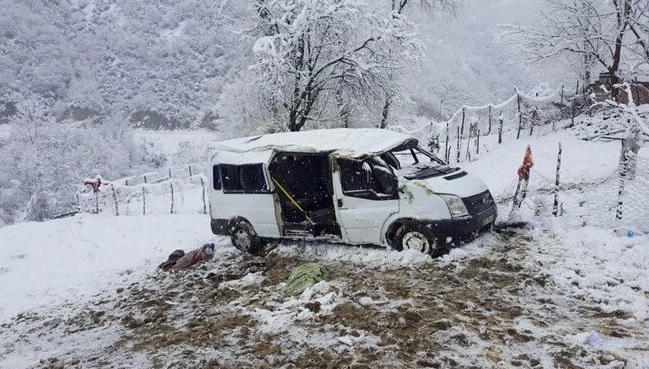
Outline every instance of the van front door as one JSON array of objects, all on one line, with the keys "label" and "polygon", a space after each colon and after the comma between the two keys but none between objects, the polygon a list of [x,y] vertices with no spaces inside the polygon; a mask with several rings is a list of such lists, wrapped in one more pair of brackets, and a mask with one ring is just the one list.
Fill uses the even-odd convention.
[{"label": "van front door", "polygon": [[370,159],[332,158],[334,191],[336,196],[335,204],[337,216],[345,241],[357,244],[382,244],[381,230],[384,223],[389,216],[399,211],[399,201],[397,179],[390,169],[381,164],[377,161]]}]

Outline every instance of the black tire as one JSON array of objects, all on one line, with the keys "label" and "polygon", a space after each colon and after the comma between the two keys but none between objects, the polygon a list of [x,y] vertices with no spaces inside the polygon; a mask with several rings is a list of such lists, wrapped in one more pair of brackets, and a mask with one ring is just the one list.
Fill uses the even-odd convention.
[{"label": "black tire", "polygon": [[419,224],[414,223],[403,225],[396,231],[393,242],[393,248],[399,251],[403,251],[405,249],[411,249],[429,254],[433,257],[437,257],[443,254],[445,250],[444,245],[440,242],[438,237],[428,228]]},{"label": "black tire", "polygon": [[242,252],[252,254],[259,254],[263,249],[263,244],[257,234],[254,230],[251,224],[244,220],[238,220],[230,228],[231,241],[233,245]]}]

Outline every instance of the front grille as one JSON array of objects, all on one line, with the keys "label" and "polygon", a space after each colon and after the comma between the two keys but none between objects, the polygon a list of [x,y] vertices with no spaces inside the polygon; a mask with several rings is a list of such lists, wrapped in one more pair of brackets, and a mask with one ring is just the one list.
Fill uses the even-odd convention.
[{"label": "front grille", "polygon": [[484,212],[490,209],[494,206],[493,198],[488,190],[479,194],[465,198],[463,198],[464,203],[470,215],[476,215]]}]

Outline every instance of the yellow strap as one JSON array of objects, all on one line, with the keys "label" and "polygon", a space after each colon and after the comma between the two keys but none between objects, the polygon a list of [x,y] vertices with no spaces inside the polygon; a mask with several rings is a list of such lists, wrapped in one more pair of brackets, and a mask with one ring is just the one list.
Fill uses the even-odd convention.
[{"label": "yellow strap", "polygon": [[273,182],[291,202],[294,205],[302,212],[307,220],[313,224],[315,224],[308,214],[294,199],[282,185],[275,178],[271,177],[271,178]]}]

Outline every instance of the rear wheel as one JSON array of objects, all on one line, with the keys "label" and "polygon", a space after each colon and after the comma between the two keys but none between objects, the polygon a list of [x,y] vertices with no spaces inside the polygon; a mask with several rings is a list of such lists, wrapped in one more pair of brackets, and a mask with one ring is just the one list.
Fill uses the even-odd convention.
[{"label": "rear wheel", "polygon": [[242,252],[252,254],[257,254],[263,249],[263,245],[250,223],[241,220],[233,224],[230,230],[232,244]]},{"label": "rear wheel", "polygon": [[399,251],[406,250],[413,250],[429,254],[434,257],[440,256],[443,253],[444,249],[439,240],[431,230],[424,226],[416,224],[408,224],[400,227],[395,234],[394,241],[394,248]]}]

